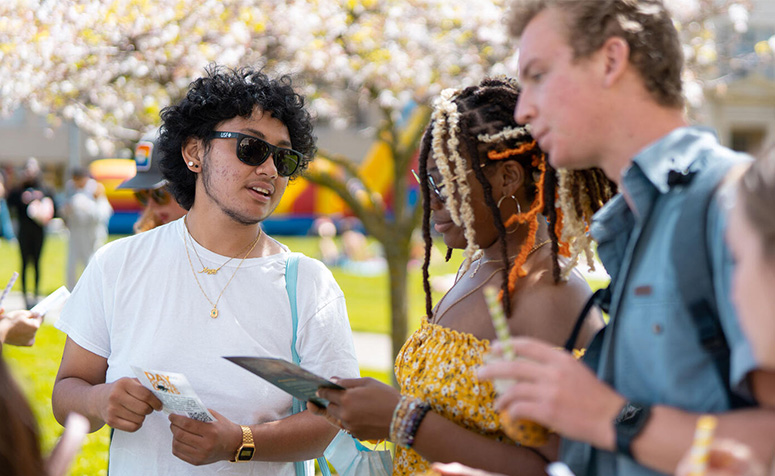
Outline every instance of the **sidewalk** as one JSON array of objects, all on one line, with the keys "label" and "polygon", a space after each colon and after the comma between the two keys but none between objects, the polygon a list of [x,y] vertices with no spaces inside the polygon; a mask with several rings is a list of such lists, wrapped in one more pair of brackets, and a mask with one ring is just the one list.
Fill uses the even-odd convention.
[{"label": "sidewalk", "polygon": [[[356,353],[360,366],[365,369],[378,370],[382,371],[387,370],[391,370],[393,366],[393,361],[391,357],[391,343],[389,335],[383,334],[360,332],[353,332],[353,336]],[[19,292],[10,292],[2,306],[8,311],[22,309],[26,306],[22,294]],[[46,315],[45,320],[46,324],[53,324],[59,317],[60,309],[58,308],[51,311]]]},{"label": "sidewalk", "polygon": [[392,371],[393,364],[390,335],[385,334],[358,332],[353,332],[353,336],[356,354],[359,364],[362,369],[367,369],[385,371]]}]

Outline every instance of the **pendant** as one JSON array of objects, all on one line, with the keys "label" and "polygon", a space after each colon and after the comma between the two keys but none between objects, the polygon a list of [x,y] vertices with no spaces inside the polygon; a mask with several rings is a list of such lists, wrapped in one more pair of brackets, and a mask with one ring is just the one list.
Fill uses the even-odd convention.
[{"label": "pendant", "polygon": [[219,270],[206,267],[202,267],[204,268],[200,271],[199,272],[200,274],[203,273],[210,275],[215,275],[218,271]]},{"label": "pendant", "polygon": [[213,308],[210,313],[210,317],[214,319],[218,317],[218,311],[216,307],[213,307]]}]

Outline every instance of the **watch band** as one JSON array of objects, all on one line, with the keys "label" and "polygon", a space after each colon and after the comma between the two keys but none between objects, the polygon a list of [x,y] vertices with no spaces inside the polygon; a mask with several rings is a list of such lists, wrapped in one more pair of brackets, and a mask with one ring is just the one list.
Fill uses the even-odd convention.
[{"label": "watch band", "polygon": [[613,422],[616,436],[616,448],[618,452],[634,459],[631,448],[632,442],[644,428],[651,414],[651,406],[649,405],[628,401],[624,405]]},{"label": "watch band", "polygon": [[235,453],[232,462],[244,462],[251,461],[254,455],[255,449],[255,445],[252,433],[252,431],[249,426],[241,425],[240,426],[242,433],[242,442]]}]

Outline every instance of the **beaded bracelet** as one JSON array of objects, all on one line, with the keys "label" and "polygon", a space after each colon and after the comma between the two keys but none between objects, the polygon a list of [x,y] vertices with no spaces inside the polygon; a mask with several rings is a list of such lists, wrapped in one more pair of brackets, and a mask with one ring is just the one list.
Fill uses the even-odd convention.
[{"label": "beaded bracelet", "polygon": [[402,396],[394,412],[390,427],[390,439],[396,444],[405,448],[409,448],[413,445],[415,436],[421,422],[430,409],[430,405],[417,398]]}]

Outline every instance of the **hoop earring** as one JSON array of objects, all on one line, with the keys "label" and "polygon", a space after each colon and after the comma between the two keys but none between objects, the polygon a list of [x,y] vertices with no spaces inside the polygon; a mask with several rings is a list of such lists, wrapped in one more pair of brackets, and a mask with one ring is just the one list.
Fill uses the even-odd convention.
[{"label": "hoop earring", "polygon": [[517,208],[517,213],[521,215],[522,213],[520,204],[514,195],[508,196],[504,195],[497,203],[496,207],[499,209],[504,199],[508,198],[513,199],[515,203]]},{"label": "hoop earring", "polygon": [[[505,198],[511,198],[515,202],[517,209],[517,214],[520,215],[522,214],[521,207],[519,202],[514,195],[508,196],[504,195],[497,203],[496,207],[500,210],[500,207]],[[516,232],[519,228],[519,224],[517,222],[517,226],[512,230],[506,230],[507,235],[508,234],[512,234]]]}]

